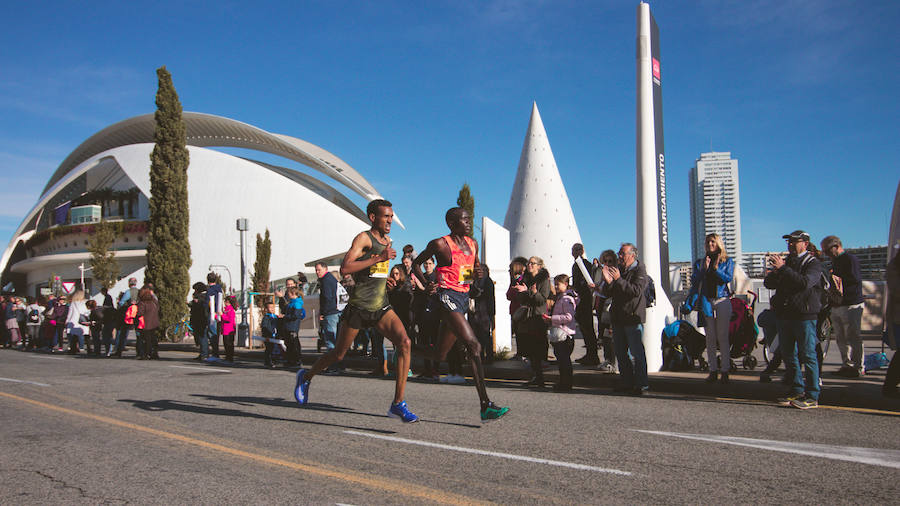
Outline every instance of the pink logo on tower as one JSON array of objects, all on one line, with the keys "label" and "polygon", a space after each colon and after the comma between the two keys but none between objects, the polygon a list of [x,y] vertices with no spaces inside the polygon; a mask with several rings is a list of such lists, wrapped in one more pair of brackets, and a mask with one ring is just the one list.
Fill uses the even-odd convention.
[{"label": "pink logo on tower", "polygon": [[652,69],[653,77],[657,80],[661,79],[660,78],[660,63],[658,59],[654,58],[652,60]]}]

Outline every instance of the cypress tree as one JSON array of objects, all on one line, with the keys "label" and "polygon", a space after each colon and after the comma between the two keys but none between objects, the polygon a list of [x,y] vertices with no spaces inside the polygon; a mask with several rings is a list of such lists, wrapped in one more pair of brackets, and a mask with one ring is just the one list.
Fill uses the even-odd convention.
[{"label": "cypress tree", "polygon": [[186,146],[186,129],[182,115],[182,108],[172,81],[171,75],[164,66],[158,69],[158,90],[156,96],[155,130],[154,135],[155,146],[151,154],[150,182],[151,186],[149,232],[145,281],[153,283],[160,305],[160,324],[163,329],[179,320],[185,311],[185,304],[190,286],[188,269],[191,265],[191,252],[188,237],[189,212],[188,208],[187,175],[189,156]]},{"label": "cypress tree", "polygon": [[117,281],[119,273],[119,266],[115,256],[115,252],[110,250],[110,248],[116,236],[116,227],[112,224],[106,221],[102,221],[95,225],[95,231],[90,240],[88,249],[91,255],[92,278],[97,281],[99,285],[109,288]]},{"label": "cypress tree", "polygon": [[468,210],[472,224],[472,228],[469,236],[474,238],[475,226],[475,216],[474,211],[475,201],[471,194],[469,185],[465,182],[459,192],[457,200],[457,205],[462,208]]},{"label": "cypress tree", "polygon": [[[264,293],[268,292],[270,277],[270,269],[271,248],[270,231],[266,229],[264,238],[258,233],[256,237],[256,259],[252,276],[252,284],[256,292]],[[266,298],[261,297],[256,300],[259,307],[264,307],[264,302]]]}]

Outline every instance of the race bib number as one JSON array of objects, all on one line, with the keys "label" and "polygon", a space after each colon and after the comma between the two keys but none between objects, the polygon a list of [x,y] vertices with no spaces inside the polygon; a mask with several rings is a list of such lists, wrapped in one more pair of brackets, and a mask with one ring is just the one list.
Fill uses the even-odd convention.
[{"label": "race bib number", "polygon": [[390,261],[386,260],[370,266],[369,271],[369,276],[372,278],[387,278],[389,271],[389,262]]},{"label": "race bib number", "polygon": [[460,267],[458,283],[462,285],[471,284],[474,280],[474,266],[470,265],[465,265]]}]

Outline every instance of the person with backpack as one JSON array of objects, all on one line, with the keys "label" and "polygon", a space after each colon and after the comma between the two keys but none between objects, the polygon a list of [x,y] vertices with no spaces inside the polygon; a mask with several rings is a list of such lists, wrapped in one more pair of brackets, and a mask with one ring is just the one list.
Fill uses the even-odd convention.
[{"label": "person with backpack", "polygon": [[38,300],[32,299],[27,299],[30,303],[26,308],[26,333],[27,339],[26,350],[32,350],[42,347],[42,341],[40,332],[44,317],[45,307],[40,304],[40,297]]},{"label": "person with backpack", "polygon": [[202,282],[197,282],[192,285],[193,291],[191,302],[188,303],[190,316],[190,326],[194,341],[199,350],[198,356],[193,359],[196,361],[202,360],[203,356],[200,346],[201,337],[205,334],[209,319],[208,306],[206,302],[206,297],[207,285]]},{"label": "person with backpack", "polygon": [[649,390],[649,384],[645,349],[642,341],[643,325],[646,318],[648,276],[645,267],[637,258],[638,252],[636,246],[631,243],[622,243],[618,253],[618,267],[602,266],[602,276],[605,283],[601,293],[611,298],[610,315],[615,350],[619,367],[620,383],[616,390],[634,395],[642,395]]},{"label": "person with backpack", "polygon": [[[767,257],[771,269],[764,279],[764,287],[776,290],[769,302],[776,314],[782,357],[785,362],[788,376],[791,380],[791,391],[784,397],[779,399],[779,403],[802,409],[817,408],[820,391],[818,360],[816,354],[817,335],[816,330],[817,317],[822,305],[822,277],[824,270],[820,261],[807,251],[811,237],[802,229],[783,236],[788,244],[789,255],[786,259],[774,254]],[[805,370],[804,376],[801,364]]]},{"label": "person with backpack", "polygon": [[[694,263],[691,279],[691,288],[684,304],[685,314],[695,310],[698,314],[698,326],[705,326],[707,356],[710,372],[705,382],[711,383],[719,379],[719,373],[721,369],[721,381],[724,385],[729,382],[730,359],[729,326],[732,310],[730,284],[733,278],[734,262],[732,258],[728,257],[724,242],[719,234],[713,233],[705,237],[705,256]],[[717,342],[720,356],[716,361],[716,346]]]},{"label": "person with backpack", "polygon": [[222,327],[223,341],[225,352],[225,361],[229,364],[233,363],[234,357],[234,341],[236,330],[236,315],[237,301],[234,296],[227,296],[226,299],[222,317]]},{"label": "person with backpack", "polygon": [[559,370],[559,381],[552,389],[557,392],[571,391],[573,387],[573,369],[571,359],[571,354],[574,348],[575,321],[579,295],[569,287],[569,276],[565,274],[559,274],[554,279],[557,292],[551,314],[545,314],[541,316],[549,326],[548,333],[548,340],[553,348]]}]

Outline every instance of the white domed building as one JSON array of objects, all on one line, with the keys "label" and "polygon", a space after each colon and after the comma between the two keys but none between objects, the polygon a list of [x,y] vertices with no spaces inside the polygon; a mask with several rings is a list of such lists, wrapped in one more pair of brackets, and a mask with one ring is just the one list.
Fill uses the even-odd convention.
[{"label": "white domed building", "polygon": [[[304,172],[210,149],[217,146],[269,153],[302,164],[336,181],[366,202],[381,197],[378,191],[350,165],[322,148],[293,137],[272,133],[238,121],[213,115],[184,112],[190,163],[188,170],[189,227],[192,261],[189,273],[192,281],[204,280],[212,265],[229,285],[239,288],[241,267],[237,218],[249,219],[247,266],[249,272],[255,259],[255,235],[269,229],[272,238],[271,279],[294,275],[311,261],[342,256],[354,235],[370,226],[363,210],[331,185]],[[84,141],[62,163],[51,177],[35,205],[26,215],[0,259],[3,285],[12,282],[17,292],[35,296],[57,276],[65,283],[80,280],[81,266],[90,267],[89,239],[100,219],[119,224],[114,246],[123,282],[133,276],[142,281],[145,266],[150,192],[149,170],[155,124],[154,114],[145,114],[111,125]],[[89,270],[84,272],[85,286],[95,291]],[[230,283],[226,272],[234,275]]]}]

